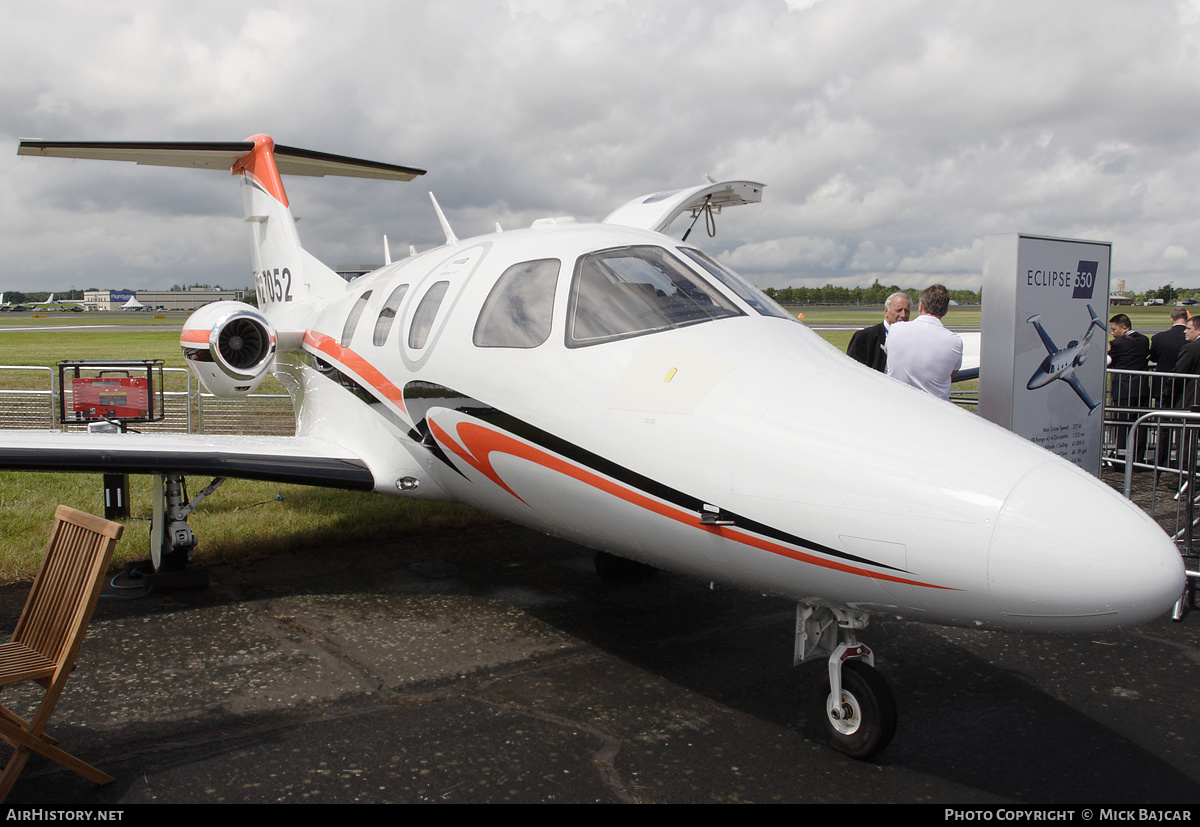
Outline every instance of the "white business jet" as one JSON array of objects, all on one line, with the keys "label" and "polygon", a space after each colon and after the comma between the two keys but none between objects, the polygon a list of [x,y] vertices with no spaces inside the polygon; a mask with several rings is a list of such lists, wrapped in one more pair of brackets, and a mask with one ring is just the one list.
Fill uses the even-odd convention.
[{"label": "white business jet", "polygon": [[121,144],[22,142],[18,153],[232,170],[240,179],[260,309],[226,301],[193,313],[180,334],[187,360],[213,394],[244,396],[272,371],[290,389],[299,415],[295,438],[3,433],[0,437],[0,465],[13,468],[152,473],[164,477],[160,565],[176,565],[192,540],[181,512],[180,475],[215,474],[372,490],[394,496],[456,500],[601,551],[606,573],[617,558],[798,601],[795,661],[824,659],[828,665],[814,713],[831,745],[852,756],[869,757],[889,742],[896,726],[895,700],[858,635],[873,614],[983,629],[1047,632],[1091,632],[1138,625],[1163,615],[1182,594],[1185,570],[1173,543],[1140,509],[1070,463],[980,418],[852,362],[730,270],[695,247],[662,234],[676,217],[760,201],[761,185],[741,180],[637,197],[596,225],[550,217],[523,229],[458,240],[440,213],[447,243],[346,282],[302,249],[279,173],[410,179],[422,171],[289,148],[259,136],[231,144]]},{"label": "white business jet", "polygon": [[1065,348],[1058,348],[1040,323],[1040,313],[1027,318],[1027,323],[1033,324],[1048,353],[1027,383],[1027,389],[1032,390],[1043,387],[1056,380],[1066,381],[1089,410],[1089,415],[1099,408],[1099,403],[1093,401],[1078,379],[1075,370],[1085,362],[1092,346],[1094,333],[1098,329],[1103,333],[1107,333],[1107,328],[1097,315],[1091,305],[1086,305],[1091,318],[1083,340],[1071,340]]}]

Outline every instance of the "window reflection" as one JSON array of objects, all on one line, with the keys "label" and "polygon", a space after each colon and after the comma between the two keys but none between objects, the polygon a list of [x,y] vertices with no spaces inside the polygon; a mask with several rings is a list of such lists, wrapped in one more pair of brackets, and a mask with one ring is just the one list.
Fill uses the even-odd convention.
[{"label": "window reflection", "polygon": [[502,274],[486,300],[476,324],[473,339],[475,345],[483,347],[533,348],[545,342],[550,335],[554,297],[560,263],[556,258],[514,264]]},{"label": "window reflection", "polygon": [[444,280],[435,283],[423,296],[413,316],[408,337],[408,343],[411,348],[416,349],[423,348],[428,338],[438,311],[449,286],[449,282]]},{"label": "window reflection", "polygon": [[581,257],[577,265],[568,312],[567,345],[582,346],[744,314],[700,276],[664,249],[652,246],[636,246],[603,251]]}]

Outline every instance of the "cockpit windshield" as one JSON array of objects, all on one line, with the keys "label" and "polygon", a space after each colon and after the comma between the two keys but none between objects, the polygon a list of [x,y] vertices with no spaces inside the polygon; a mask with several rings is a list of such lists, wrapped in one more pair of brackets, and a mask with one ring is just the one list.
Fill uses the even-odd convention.
[{"label": "cockpit windshield", "polygon": [[568,308],[567,346],[577,347],[745,314],[698,274],[663,248],[652,246],[633,246],[601,251],[583,256],[577,261]]},{"label": "cockpit windshield", "polygon": [[720,281],[740,298],[764,316],[772,316],[797,321],[792,315],[775,301],[741,276],[699,250],[692,248],[681,248],[683,252]]}]

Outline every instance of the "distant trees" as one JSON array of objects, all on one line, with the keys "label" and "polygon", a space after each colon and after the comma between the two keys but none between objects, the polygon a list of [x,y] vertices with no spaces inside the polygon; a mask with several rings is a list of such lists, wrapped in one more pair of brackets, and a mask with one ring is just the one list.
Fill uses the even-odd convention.
[{"label": "distant trees", "polygon": [[[894,285],[881,285],[877,279],[871,286],[850,288],[828,284],[823,287],[811,288],[805,287],[767,288],[763,291],[780,303],[786,305],[882,305],[888,296],[896,292],[905,292],[911,297],[915,306],[920,293],[920,289],[904,288]],[[979,304],[981,296],[981,291],[959,290],[949,290],[951,299],[961,304]]]}]

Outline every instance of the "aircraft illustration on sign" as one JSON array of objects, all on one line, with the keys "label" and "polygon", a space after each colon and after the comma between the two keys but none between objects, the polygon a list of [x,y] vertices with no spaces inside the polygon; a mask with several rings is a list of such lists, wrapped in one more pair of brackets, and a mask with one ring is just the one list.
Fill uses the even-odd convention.
[{"label": "aircraft illustration on sign", "polygon": [[1099,403],[1093,401],[1079,380],[1075,370],[1087,360],[1096,329],[1105,334],[1108,330],[1089,303],[1087,307],[1091,319],[1082,341],[1071,340],[1065,348],[1059,349],[1040,323],[1040,313],[1027,318],[1027,323],[1033,324],[1048,353],[1028,382],[1026,387],[1030,390],[1041,388],[1056,380],[1066,381],[1089,409],[1089,415],[1099,407]]},{"label": "aircraft illustration on sign", "polygon": [[598,550],[598,572],[612,574],[626,560],[798,602],[795,661],[822,659],[828,664],[813,714],[833,747],[867,758],[889,742],[896,726],[895,700],[858,633],[874,615],[977,628],[1045,632],[1089,632],[1141,624],[1167,612],[1184,590],[1184,564],[1166,534],[1137,507],[1075,466],[984,420],[851,361],[733,271],[695,246],[664,234],[675,219],[761,201],[762,185],[746,181],[715,183],[639,197],[591,225],[563,217],[538,220],[530,227],[459,240],[438,210],[447,242],[346,282],[302,248],[280,174],[342,175],[407,181],[423,171],[281,146],[262,135],[234,143],[81,143],[22,141],[18,154],[231,170],[240,180],[259,308],[223,301],[195,311],[179,334],[187,361],[215,395],[246,396],[271,372],[286,385],[297,406],[295,437],[0,432],[0,467],[161,474],[156,560],[163,567],[181,565],[192,542],[179,483],[184,474],[235,476],[375,491],[392,496],[454,500]]}]

